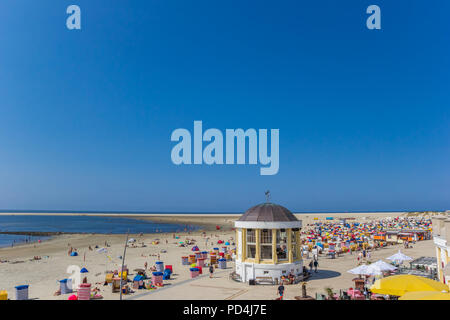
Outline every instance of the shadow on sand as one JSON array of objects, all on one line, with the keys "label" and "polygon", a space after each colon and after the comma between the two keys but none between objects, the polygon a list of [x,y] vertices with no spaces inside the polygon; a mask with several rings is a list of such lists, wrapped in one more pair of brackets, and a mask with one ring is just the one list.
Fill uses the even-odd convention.
[{"label": "shadow on sand", "polygon": [[310,278],[307,280],[316,280],[333,278],[338,277],[342,274],[339,272],[334,271],[330,270],[324,270],[318,269],[318,272],[316,273],[313,271]]}]

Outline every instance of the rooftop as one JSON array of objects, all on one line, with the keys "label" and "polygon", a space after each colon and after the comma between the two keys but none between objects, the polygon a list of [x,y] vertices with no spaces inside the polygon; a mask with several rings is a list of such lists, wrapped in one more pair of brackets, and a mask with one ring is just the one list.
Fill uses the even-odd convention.
[{"label": "rooftop", "polygon": [[255,206],[249,209],[242,215],[238,221],[247,221],[270,222],[284,222],[299,221],[288,209],[280,205],[275,204],[267,202]]}]

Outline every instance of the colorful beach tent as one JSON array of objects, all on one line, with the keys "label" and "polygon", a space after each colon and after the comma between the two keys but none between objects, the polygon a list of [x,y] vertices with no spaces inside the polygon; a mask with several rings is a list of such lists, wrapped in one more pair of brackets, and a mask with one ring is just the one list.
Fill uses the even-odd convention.
[{"label": "colorful beach tent", "polygon": [[402,296],[408,292],[425,291],[435,291],[439,292],[443,291],[448,292],[449,288],[447,285],[431,279],[419,276],[409,275],[395,275],[379,279],[372,285],[370,289],[373,293],[382,294],[392,295],[397,296]]},{"label": "colorful beach tent", "polygon": [[78,256],[78,253],[74,251],[69,255],[72,256]]},{"label": "colorful beach tent", "polygon": [[199,250],[198,246],[194,246],[192,249],[192,251],[199,251]]},{"label": "colorful beach tent", "polygon": [[429,291],[418,291],[414,292],[409,292],[399,298],[399,300],[450,300],[450,294],[445,292]]},{"label": "colorful beach tent", "polygon": [[80,271],[80,273],[88,273],[88,271],[84,266]]}]

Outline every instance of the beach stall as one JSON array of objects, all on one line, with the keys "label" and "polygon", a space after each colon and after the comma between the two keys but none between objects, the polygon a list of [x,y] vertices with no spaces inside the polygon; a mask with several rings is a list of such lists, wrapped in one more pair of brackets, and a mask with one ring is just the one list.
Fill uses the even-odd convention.
[{"label": "beach stall", "polygon": [[16,300],[28,300],[29,287],[30,286],[26,285],[15,286],[15,294]]},{"label": "beach stall", "polygon": [[153,272],[152,275],[152,284],[155,286],[163,286],[163,272]]},{"label": "beach stall", "polygon": [[198,277],[199,275],[199,269],[197,268],[190,268],[190,277],[193,278]]},{"label": "beach stall", "polygon": [[182,265],[189,265],[189,261],[188,256],[183,256],[181,257]]},{"label": "beach stall", "polygon": [[223,258],[218,260],[218,264],[220,269],[226,269],[227,266],[226,259]]},{"label": "beach stall", "polygon": [[79,285],[78,292],[78,300],[90,300],[91,292],[91,284],[89,283],[83,283]]},{"label": "beach stall", "polygon": [[171,269],[166,268],[164,271],[163,276],[163,280],[170,280],[170,277],[172,273]]},{"label": "beach stall", "polygon": [[1,292],[0,290],[0,300],[8,300],[8,292],[6,290],[2,290]]},{"label": "beach stall", "polygon": [[62,279],[64,280],[60,280],[60,290],[61,294],[66,294],[71,293],[73,292],[72,287],[72,279]]},{"label": "beach stall", "polygon": [[211,253],[210,256],[210,264],[213,265],[217,263],[217,257],[215,253]]},{"label": "beach stall", "polygon": [[133,289],[140,289],[144,288],[144,278],[143,276],[138,274],[133,279]]},{"label": "beach stall", "polygon": [[204,267],[205,265],[205,260],[204,258],[201,258],[197,259],[197,265],[200,267]]},{"label": "beach stall", "polygon": [[164,263],[162,261],[158,261],[155,263],[156,271],[159,272],[163,272],[164,270]]},{"label": "beach stall", "polygon": [[122,271],[124,272],[119,272],[118,275],[118,277],[122,277],[124,281],[127,281],[128,277],[127,279],[128,271]]},{"label": "beach stall", "polygon": [[194,255],[189,255],[189,261],[188,259],[189,263],[190,264],[197,262],[196,261],[196,256]]},{"label": "beach stall", "polygon": [[203,259],[207,259],[208,253],[207,251],[203,251],[201,252],[202,256]]},{"label": "beach stall", "polygon": [[112,280],[112,291],[113,293],[120,292],[120,284],[121,280],[120,277],[113,277]]},{"label": "beach stall", "polygon": [[113,273],[107,273],[105,277],[105,282],[109,284],[110,283],[112,283],[114,275]]}]

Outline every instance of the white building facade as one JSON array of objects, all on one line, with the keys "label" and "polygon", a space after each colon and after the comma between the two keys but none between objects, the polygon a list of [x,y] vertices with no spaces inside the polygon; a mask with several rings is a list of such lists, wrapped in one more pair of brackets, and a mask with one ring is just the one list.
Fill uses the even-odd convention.
[{"label": "white building facade", "polygon": [[450,219],[448,215],[446,216],[432,218],[433,239],[436,249],[437,265],[438,275],[441,282],[445,283],[450,286],[450,223]]}]

